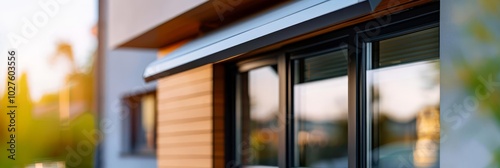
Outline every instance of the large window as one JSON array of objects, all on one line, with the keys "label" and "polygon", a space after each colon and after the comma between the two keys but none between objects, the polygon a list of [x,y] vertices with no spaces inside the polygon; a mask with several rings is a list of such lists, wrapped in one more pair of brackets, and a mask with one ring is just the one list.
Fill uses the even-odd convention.
[{"label": "large window", "polygon": [[236,87],[232,93],[234,101],[226,114],[236,121],[227,126],[234,129],[227,144],[228,152],[234,155],[227,158],[234,164],[244,167],[289,167],[332,168],[365,167],[379,168],[394,167],[411,167],[428,168],[439,167],[440,116],[439,49],[439,7],[435,4],[392,15],[389,23],[380,23],[377,19],[300,41],[254,57],[250,60],[239,60],[232,63],[227,69],[237,67],[238,73],[230,75],[236,80],[231,80]]},{"label": "large window", "polygon": [[405,165],[413,167],[438,167],[438,156],[440,128],[439,109],[439,28],[432,28],[399,36],[366,43],[368,51],[367,56],[373,58],[367,68],[367,89],[369,94],[367,102],[368,112],[371,117],[371,149],[372,167],[396,167],[400,165]]}]

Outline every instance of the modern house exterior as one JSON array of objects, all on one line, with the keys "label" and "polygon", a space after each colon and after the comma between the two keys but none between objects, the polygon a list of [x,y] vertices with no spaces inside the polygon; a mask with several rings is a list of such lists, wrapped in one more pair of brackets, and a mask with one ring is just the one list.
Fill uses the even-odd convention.
[{"label": "modern house exterior", "polygon": [[[497,38],[497,31],[485,36],[489,28],[478,28],[466,24],[485,18],[494,17],[496,13],[473,14],[460,20],[460,9],[478,10],[483,2],[440,0],[355,0],[267,1],[263,0],[159,1],[137,2],[130,0],[117,11],[110,2],[111,21],[109,29],[109,46],[117,48],[137,48],[157,50],[157,59],[142,67],[144,80],[157,84],[147,89],[122,96],[122,109],[129,114],[123,134],[129,152],[155,155],[157,167],[326,167],[465,167],[477,165],[481,167],[500,165],[500,160],[496,157],[500,148],[498,141],[500,120],[493,119],[499,112],[494,100],[498,100],[500,75],[488,62],[467,62],[474,59],[469,52],[478,46],[491,47],[492,41],[484,43],[471,40],[478,35],[482,38]],[[500,6],[497,2],[483,1],[486,5]],[[490,49],[490,55],[500,54],[497,49]],[[484,126],[486,132],[470,131]],[[494,55],[489,63],[499,60]],[[143,62],[149,58],[132,62]],[[480,70],[487,65],[490,69]]]}]

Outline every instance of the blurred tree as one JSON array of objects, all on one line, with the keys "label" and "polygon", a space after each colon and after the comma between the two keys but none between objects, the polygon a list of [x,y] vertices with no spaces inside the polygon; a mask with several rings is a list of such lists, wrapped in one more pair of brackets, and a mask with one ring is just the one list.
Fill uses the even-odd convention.
[{"label": "blurred tree", "polygon": [[[7,161],[7,157],[0,157],[0,168],[22,167],[39,162],[48,162],[65,161],[68,167],[86,168],[93,167],[94,151],[94,139],[90,139],[83,134],[83,130],[90,132],[95,130],[95,119],[93,110],[93,98],[95,89],[94,82],[94,64],[87,68],[79,71],[73,57],[72,46],[68,43],[63,42],[58,44],[55,54],[49,62],[52,64],[56,63],[55,59],[65,59],[69,60],[72,70],[67,74],[64,86],[59,92],[51,93],[45,93],[38,102],[31,101],[28,78],[28,74],[23,73],[17,81],[17,88],[16,103],[18,107],[16,114],[16,161]],[[4,92],[0,100],[0,107],[5,107],[10,104],[8,102],[8,92]],[[0,137],[3,142],[9,141],[5,138],[11,134],[4,129],[0,129]],[[68,114],[68,118],[61,118],[61,112],[63,104],[68,104],[67,110]],[[10,118],[0,117],[0,125],[8,125]],[[81,161],[77,164],[73,165],[68,164],[74,157],[78,157]],[[8,147],[6,143],[0,143],[0,148],[7,149]],[[5,114],[10,109],[1,108],[2,113]],[[94,54],[89,57],[91,62],[95,56]]]},{"label": "blurred tree", "polygon": [[[498,83],[500,76],[500,46],[500,16],[500,1],[496,0],[480,0],[476,1],[461,1],[457,5],[467,6],[473,12],[469,12],[471,15],[464,18],[460,18],[462,22],[457,22],[457,27],[462,28],[459,33],[467,44],[467,49],[475,54],[473,55],[461,55],[457,57],[454,63],[457,67],[463,67],[458,72],[460,79],[464,86],[464,90],[467,94],[479,99],[478,103],[478,107],[475,111],[480,115],[484,116],[489,119],[491,117],[497,124],[497,128],[500,128],[500,87],[493,85],[487,87],[484,83],[490,81]],[[500,166],[500,147],[495,148],[489,152],[495,153],[490,164],[491,168]],[[480,99],[478,90],[479,86],[484,86],[486,97]]]}]

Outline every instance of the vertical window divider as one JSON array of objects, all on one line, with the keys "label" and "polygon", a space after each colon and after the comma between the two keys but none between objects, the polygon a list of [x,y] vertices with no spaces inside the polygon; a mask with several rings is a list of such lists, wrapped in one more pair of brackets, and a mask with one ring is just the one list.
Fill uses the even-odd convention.
[{"label": "vertical window divider", "polygon": [[365,78],[364,88],[365,90],[365,97],[362,98],[365,100],[364,106],[365,108],[364,112],[365,114],[366,131],[365,136],[366,134],[366,143],[365,141],[366,147],[366,166],[367,168],[371,168],[372,156],[372,152],[368,152],[372,149],[372,134],[373,130],[372,125],[372,120],[373,114],[367,109],[371,109],[371,103],[369,103],[368,98],[371,97],[372,91],[369,84],[367,83],[371,83],[371,78],[372,80],[371,74],[367,72],[377,65],[374,64],[373,58],[374,59],[372,51],[373,51],[373,43],[371,42],[366,42],[365,44],[364,42],[365,49],[363,52],[365,55],[366,60],[365,65],[365,72],[364,70]]},{"label": "vertical window divider", "polygon": [[280,114],[278,123],[280,132],[279,135],[280,146],[279,147],[279,159],[278,163],[279,167],[293,167],[294,159],[294,138],[293,133],[294,127],[293,120],[294,122],[293,107],[293,90],[292,83],[293,85],[292,65],[290,62],[289,56],[283,53],[278,56],[278,63],[279,85],[279,114]]},{"label": "vertical window divider", "polygon": [[[236,109],[237,111],[235,116],[236,116],[238,122],[236,124],[236,130],[240,130],[235,133],[237,142],[241,142],[243,143],[246,138],[241,136],[244,134],[242,133],[243,129],[243,121],[244,115],[249,115],[248,106],[250,106],[246,102],[248,99],[248,72],[244,72],[237,76],[237,83],[238,85],[237,89],[238,97]],[[236,153],[240,154],[236,158],[237,163],[242,163],[242,157],[243,153],[241,144],[237,144],[236,149]],[[245,143],[249,143],[247,142],[245,141]]]},{"label": "vertical window divider", "polygon": [[352,124],[356,126],[354,129],[355,133],[354,133],[356,141],[355,145],[356,157],[354,160],[356,160],[356,165],[351,166],[352,162],[351,161],[349,167],[356,168],[366,168],[370,165],[369,162],[369,157],[367,156],[368,150],[367,144],[368,142],[367,138],[368,138],[367,132],[369,131],[367,128],[367,120],[368,120],[366,112],[367,111],[366,102],[367,87],[366,82],[366,74],[367,66],[368,62],[366,53],[367,47],[364,43],[366,39],[362,38],[366,36],[361,36],[358,31],[355,35],[355,40],[353,43],[356,47],[355,46],[354,56],[353,56],[356,60],[350,65],[354,67],[354,73],[349,73],[353,75],[349,77],[352,82],[349,86],[357,86],[350,88],[351,92],[350,96],[355,96],[349,100],[355,100],[354,102],[350,102],[352,108],[350,112],[355,114],[355,123]]},{"label": "vertical window divider", "polygon": [[224,96],[227,101],[225,101],[225,110],[224,114],[225,118],[225,130],[224,134],[225,152],[225,167],[235,166],[241,164],[240,158],[237,156],[240,152],[239,143],[236,142],[242,142],[239,138],[238,131],[236,131],[241,129],[237,127],[240,124],[237,119],[238,119],[239,103],[240,103],[238,94],[240,94],[239,91],[240,86],[237,65],[229,64],[224,67],[225,78],[224,80],[226,88],[225,90]]}]

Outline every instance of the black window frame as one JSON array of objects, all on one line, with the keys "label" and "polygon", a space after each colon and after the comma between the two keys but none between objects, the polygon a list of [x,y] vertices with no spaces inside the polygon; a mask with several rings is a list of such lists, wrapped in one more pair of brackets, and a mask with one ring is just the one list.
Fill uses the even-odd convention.
[{"label": "black window frame", "polygon": [[235,162],[237,155],[235,147],[237,143],[235,137],[237,131],[235,113],[237,96],[236,95],[236,80],[240,67],[256,67],[267,59],[277,59],[279,82],[280,115],[285,121],[286,125],[280,133],[279,167],[293,167],[295,154],[294,141],[293,89],[294,79],[293,59],[304,57],[304,53],[313,51],[322,52],[326,50],[333,50],[345,46],[348,51],[348,66],[347,70],[348,84],[348,160],[349,168],[360,168],[369,167],[367,158],[368,146],[367,113],[366,100],[366,78],[367,64],[374,61],[368,62],[366,55],[366,43],[385,39],[439,26],[440,19],[439,14],[439,1],[437,1],[388,15],[327,33],[286,45],[271,52],[254,56],[249,59],[225,62],[226,82],[227,89],[225,93],[226,103],[225,117],[225,162],[227,167],[240,167]]}]

